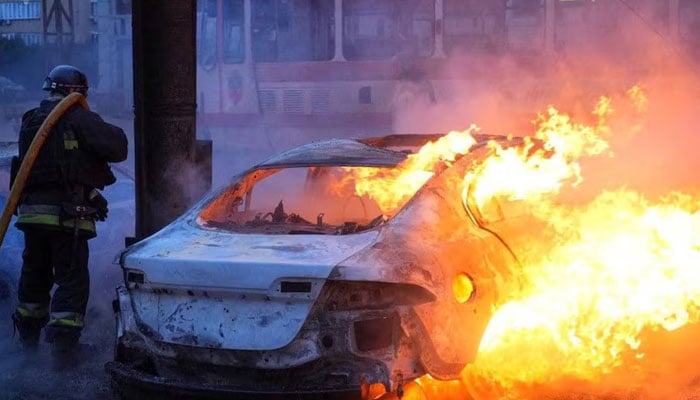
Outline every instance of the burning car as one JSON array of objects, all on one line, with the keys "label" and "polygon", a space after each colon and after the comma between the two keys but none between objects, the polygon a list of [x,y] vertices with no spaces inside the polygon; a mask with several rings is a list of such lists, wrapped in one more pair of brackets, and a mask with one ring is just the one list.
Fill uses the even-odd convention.
[{"label": "burning car", "polygon": [[[126,249],[120,258],[126,284],[117,289],[115,361],[106,364],[116,391],[124,396],[145,392],[218,398],[238,394],[357,398],[379,389],[401,393],[403,383],[427,374],[438,379],[454,379],[474,357],[498,296],[498,286],[507,280],[517,261],[497,232],[513,219],[497,207],[491,209],[475,203],[459,183],[475,161],[486,155],[493,140],[507,146],[521,144],[523,140],[481,135],[469,135],[468,155],[430,160],[430,168],[417,168],[412,176],[394,177],[397,166],[414,161],[411,150],[423,145],[439,143],[437,135],[395,135],[382,138],[361,140],[339,139],[316,142],[283,152],[233,178],[231,184],[207,195],[180,218],[153,235]],[[399,195],[387,201],[355,190],[363,185],[390,182],[394,186],[376,189],[375,194]]]}]

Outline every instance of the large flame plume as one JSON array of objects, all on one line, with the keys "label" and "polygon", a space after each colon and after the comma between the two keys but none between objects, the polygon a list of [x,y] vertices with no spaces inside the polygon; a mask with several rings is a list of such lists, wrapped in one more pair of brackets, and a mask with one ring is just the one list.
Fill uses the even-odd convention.
[{"label": "large flame plume", "polygon": [[385,214],[392,214],[411,197],[428,181],[441,166],[455,161],[458,156],[466,154],[476,142],[472,134],[479,130],[476,126],[472,126],[464,131],[453,131],[433,142],[428,143],[417,153],[409,155],[405,161],[395,168],[389,170],[373,168],[349,167],[344,169],[346,173],[339,182],[335,184],[337,190],[342,190],[348,185],[354,185],[354,192],[360,196],[366,195],[373,199]]},{"label": "large flame plume", "polygon": [[[603,96],[592,111],[593,123],[579,123],[552,107],[536,119],[537,131],[520,146],[504,148],[496,142],[489,143],[490,155],[469,170],[464,179],[463,200],[472,206],[483,207],[493,200],[517,204],[547,228],[525,245],[514,249],[520,261],[519,282],[497,310],[483,338],[475,363],[464,369],[462,382],[440,382],[426,376],[410,385],[406,398],[537,398],[527,393],[531,386],[566,379],[593,381],[623,365],[645,358],[643,336],[647,331],[674,330],[697,321],[700,313],[700,199],[677,191],[654,201],[631,189],[622,188],[600,192],[591,202],[568,204],[557,197],[563,189],[574,190],[584,179],[579,160],[584,157],[613,154],[607,140],[613,133],[608,123],[614,117],[613,100]],[[389,210],[401,202],[385,202],[387,196],[411,196],[436,170],[437,162],[454,160],[456,156],[466,154],[476,141],[468,140],[478,128],[472,127],[468,131],[450,134],[446,142],[460,137],[460,147],[429,145],[387,176],[354,175],[372,183],[356,188],[357,194],[368,195],[383,204],[382,209]],[[649,102],[641,87],[635,86],[627,92],[630,109],[643,114]],[[628,125],[629,132],[640,128],[635,125]]]},{"label": "large flame plume", "polygon": [[[608,131],[604,120],[612,111],[609,98],[603,96],[598,103],[593,113],[599,117],[596,127],[573,123],[569,116],[561,114],[553,107],[549,107],[546,115],[539,115],[536,121],[538,129],[534,136],[536,142],[527,137],[524,146],[503,148],[497,141],[489,143],[494,155],[487,158],[468,173],[465,179],[465,193],[474,197],[477,206],[482,206],[490,199],[496,196],[506,196],[510,199],[531,199],[533,203],[543,195],[557,193],[564,181],[573,180],[572,185],[578,185],[582,180],[580,166],[577,161],[581,156],[596,155],[608,150],[608,144],[600,135]],[[532,151],[538,142],[544,144],[533,153]]]},{"label": "large flame plume", "polygon": [[[602,192],[589,204],[574,206],[557,202],[554,197],[563,182],[581,183],[580,169],[576,160],[583,156],[599,154],[608,148],[603,136],[610,133],[605,123],[612,113],[610,99],[603,98],[593,112],[599,118],[597,127],[575,126],[550,112],[550,119],[540,125],[536,137],[552,147],[553,155],[543,159],[538,153],[533,157],[516,157],[500,149],[467,176],[467,184],[476,187],[475,195],[480,204],[496,196],[507,196],[511,200],[523,201],[533,217],[546,223],[547,229],[526,247],[515,250],[522,262],[520,274],[524,280],[512,300],[500,305],[483,338],[476,363],[464,373],[495,384],[512,394],[515,388],[567,378],[594,380],[620,366],[627,357],[644,357],[641,335],[646,330],[674,330],[698,319],[700,308],[700,202],[687,194],[673,193],[655,202],[632,190],[622,189]],[[627,92],[636,111],[643,112],[648,102],[638,86]]]},{"label": "large flame plume", "polygon": [[593,380],[621,365],[625,356],[631,352],[638,357],[644,357],[640,336],[645,329],[660,329],[673,330],[698,319],[700,304],[700,203],[687,195],[676,193],[653,204],[635,191],[623,189],[600,194],[592,203],[580,208],[568,208],[551,204],[550,212],[540,211],[539,218],[550,218],[550,238],[523,255],[523,274],[527,280],[517,298],[500,306],[483,337],[478,358],[470,373],[476,371],[508,389],[522,383],[543,383],[569,376],[581,379]]}]

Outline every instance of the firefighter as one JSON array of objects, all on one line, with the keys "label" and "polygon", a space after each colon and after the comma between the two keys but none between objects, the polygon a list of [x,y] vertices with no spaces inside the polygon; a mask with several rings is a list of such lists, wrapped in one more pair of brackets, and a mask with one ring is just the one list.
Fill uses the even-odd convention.
[{"label": "firefighter", "polygon": [[[41,149],[31,170],[17,210],[16,227],[24,232],[25,243],[18,295],[19,302],[12,317],[23,347],[30,349],[36,348],[43,328],[45,341],[52,344],[52,354],[60,356],[72,354],[79,349],[79,338],[84,325],[84,318],[89,297],[88,240],[96,236],[95,220],[105,221],[108,211],[107,202],[98,191],[116,181],[108,163],[125,161],[127,154],[127,139],[122,129],[106,122],[97,114],[75,105],[61,116]],[[53,108],[66,96],[76,91],[87,97],[88,85],[86,75],[73,66],[59,65],[52,69],[46,78],[42,89],[49,92],[49,97],[23,115],[19,135],[19,154],[14,161],[14,175],[38,130]],[[55,284],[56,288],[52,299],[49,293]]]}]

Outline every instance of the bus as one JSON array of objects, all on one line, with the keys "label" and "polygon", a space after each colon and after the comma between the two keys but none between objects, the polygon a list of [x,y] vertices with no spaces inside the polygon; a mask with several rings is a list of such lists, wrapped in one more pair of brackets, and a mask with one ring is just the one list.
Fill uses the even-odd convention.
[{"label": "bus", "polygon": [[[547,100],[548,94],[557,84],[550,81],[553,57],[559,61],[607,46],[610,53],[623,57],[615,42],[616,34],[626,19],[635,20],[661,41],[689,42],[700,37],[700,14],[696,0],[444,0],[199,0],[197,13],[198,57],[198,132],[213,139],[235,135],[238,142],[280,150],[311,139],[348,135],[357,137],[427,130],[413,122],[402,125],[397,122],[402,112],[449,103],[465,95],[465,91],[502,91],[516,103],[529,105]],[[520,85],[521,76],[508,75],[502,67],[504,54],[513,65],[531,72],[537,84]],[[590,70],[581,67],[582,73],[591,76]],[[580,64],[585,57],[580,57],[571,64]]]}]

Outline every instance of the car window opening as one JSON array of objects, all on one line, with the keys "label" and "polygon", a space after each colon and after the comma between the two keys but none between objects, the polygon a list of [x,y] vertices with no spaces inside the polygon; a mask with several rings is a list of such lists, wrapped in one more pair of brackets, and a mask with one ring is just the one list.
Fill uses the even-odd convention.
[{"label": "car window opening", "polygon": [[240,233],[282,234],[339,235],[358,233],[380,226],[389,220],[390,216],[385,214],[376,202],[366,195],[359,195],[355,190],[357,183],[349,172],[349,167],[327,167],[291,168],[271,170],[257,170],[250,173],[226,189],[199,213],[199,223],[205,227]]}]

